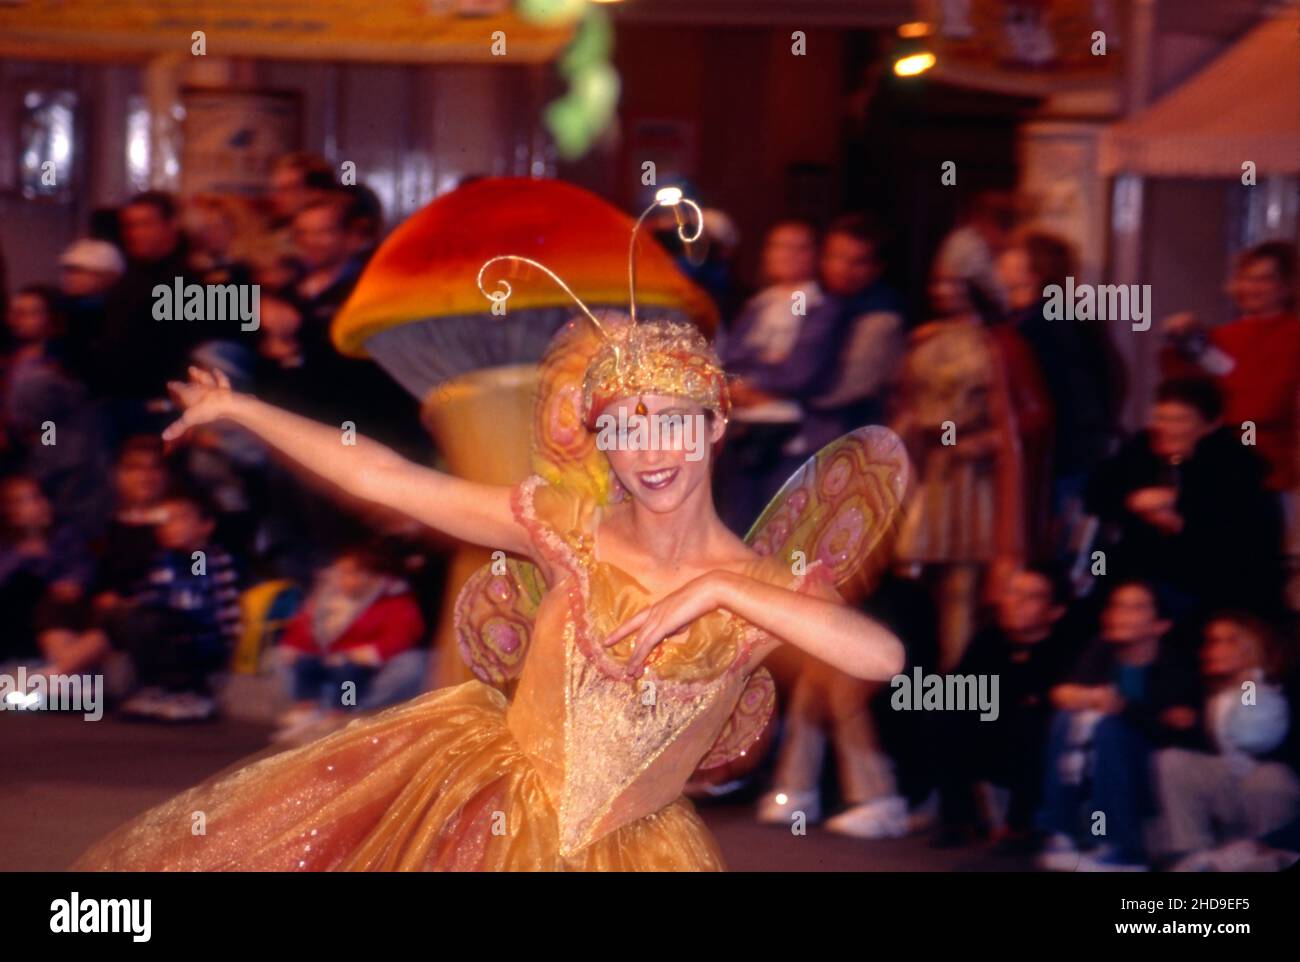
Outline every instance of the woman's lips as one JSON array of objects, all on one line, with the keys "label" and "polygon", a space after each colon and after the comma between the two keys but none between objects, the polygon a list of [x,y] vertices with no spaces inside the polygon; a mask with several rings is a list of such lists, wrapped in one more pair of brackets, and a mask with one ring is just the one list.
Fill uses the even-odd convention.
[{"label": "woman's lips", "polygon": [[671,484],[679,473],[679,468],[666,468],[650,472],[642,472],[637,475],[638,479],[643,486],[651,490],[661,490]]}]

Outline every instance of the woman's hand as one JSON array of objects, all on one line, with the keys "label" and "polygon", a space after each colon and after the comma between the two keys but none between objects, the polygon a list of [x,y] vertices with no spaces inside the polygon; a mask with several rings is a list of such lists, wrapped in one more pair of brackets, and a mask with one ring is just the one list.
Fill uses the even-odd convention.
[{"label": "woman's hand", "polygon": [[166,428],[162,435],[164,441],[169,442],[181,438],[192,428],[217,421],[228,415],[234,394],[227,376],[219,369],[209,372],[191,365],[188,382],[172,381],[167,386],[173,398],[183,411],[182,416]]},{"label": "woman's hand", "polygon": [[720,607],[724,596],[725,572],[713,572],[694,579],[630,618],[605,639],[604,646],[609,647],[636,633],[632,652],[626,666],[627,677],[639,677],[649,656],[661,642],[677,633],[698,618]]}]

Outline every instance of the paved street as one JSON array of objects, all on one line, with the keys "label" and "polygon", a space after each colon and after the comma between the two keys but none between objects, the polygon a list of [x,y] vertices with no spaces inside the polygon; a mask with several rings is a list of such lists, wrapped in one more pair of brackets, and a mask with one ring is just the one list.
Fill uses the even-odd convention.
[{"label": "paved street", "polygon": [[[0,714],[0,740],[4,753],[0,799],[0,870],[58,870],[67,866],[90,842],[133,815],[230,764],[267,746],[264,726],[228,721],[193,727],[172,727],[128,722],[109,717],[92,724],[71,716],[43,713],[4,712]],[[998,857],[981,848],[935,851],[919,838],[880,842],[847,841],[814,828],[804,837],[795,837],[785,830],[755,825],[748,805],[717,803],[700,806],[703,816],[717,834],[732,870],[852,871],[932,871],[1022,869],[1026,861]]]}]

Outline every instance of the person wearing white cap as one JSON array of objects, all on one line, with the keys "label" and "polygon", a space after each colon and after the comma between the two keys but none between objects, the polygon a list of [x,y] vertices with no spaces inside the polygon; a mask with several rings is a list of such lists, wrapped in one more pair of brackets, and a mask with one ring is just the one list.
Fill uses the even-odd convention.
[{"label": "person wearing white cap", "polygon": [[59,261],[61,269],[60,286],[65,296],[75,299],[102,296],[125,272],[125,259],[114,245],[106,241],[91,239],[81,239],[72,243],[62,254]]},{"label": "person wearing white cap", "polygon": [[118,248],[109,242],[93,239],[80,239],[72,243],[60,256],[60,290],[64,297],[64,311],[66,322],[63,351],[67,365],[79,378],[94,382],[95,346],[101,336],[108,293],[125,273],[126,262]]}]

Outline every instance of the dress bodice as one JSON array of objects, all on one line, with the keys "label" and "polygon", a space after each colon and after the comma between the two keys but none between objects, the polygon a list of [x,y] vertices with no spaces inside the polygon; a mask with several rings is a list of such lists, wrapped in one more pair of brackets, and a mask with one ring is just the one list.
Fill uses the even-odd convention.
[{"label": "dress bodice", "polygon": [[[641,679],[627,678],[623,667],[631,653],[632,638],[607,649],[599,641],[653,600],[633,575],[594,557],[593,541],[597,504],[532,477],[515,491],[515,511],[557,576],[537,613],[531,644],[506,720],[513,735],[539,772],[558,815],[562,853],[575,852],[625,824],[650,815],[675,800],[729,718],[751,672],[757,667],[754,650],[767,636],[755,627],[723,610],[710,613],[657,647]],[[750,575],[791,587],[799,582],[782,563],[765,557],[751,563]]]}]

